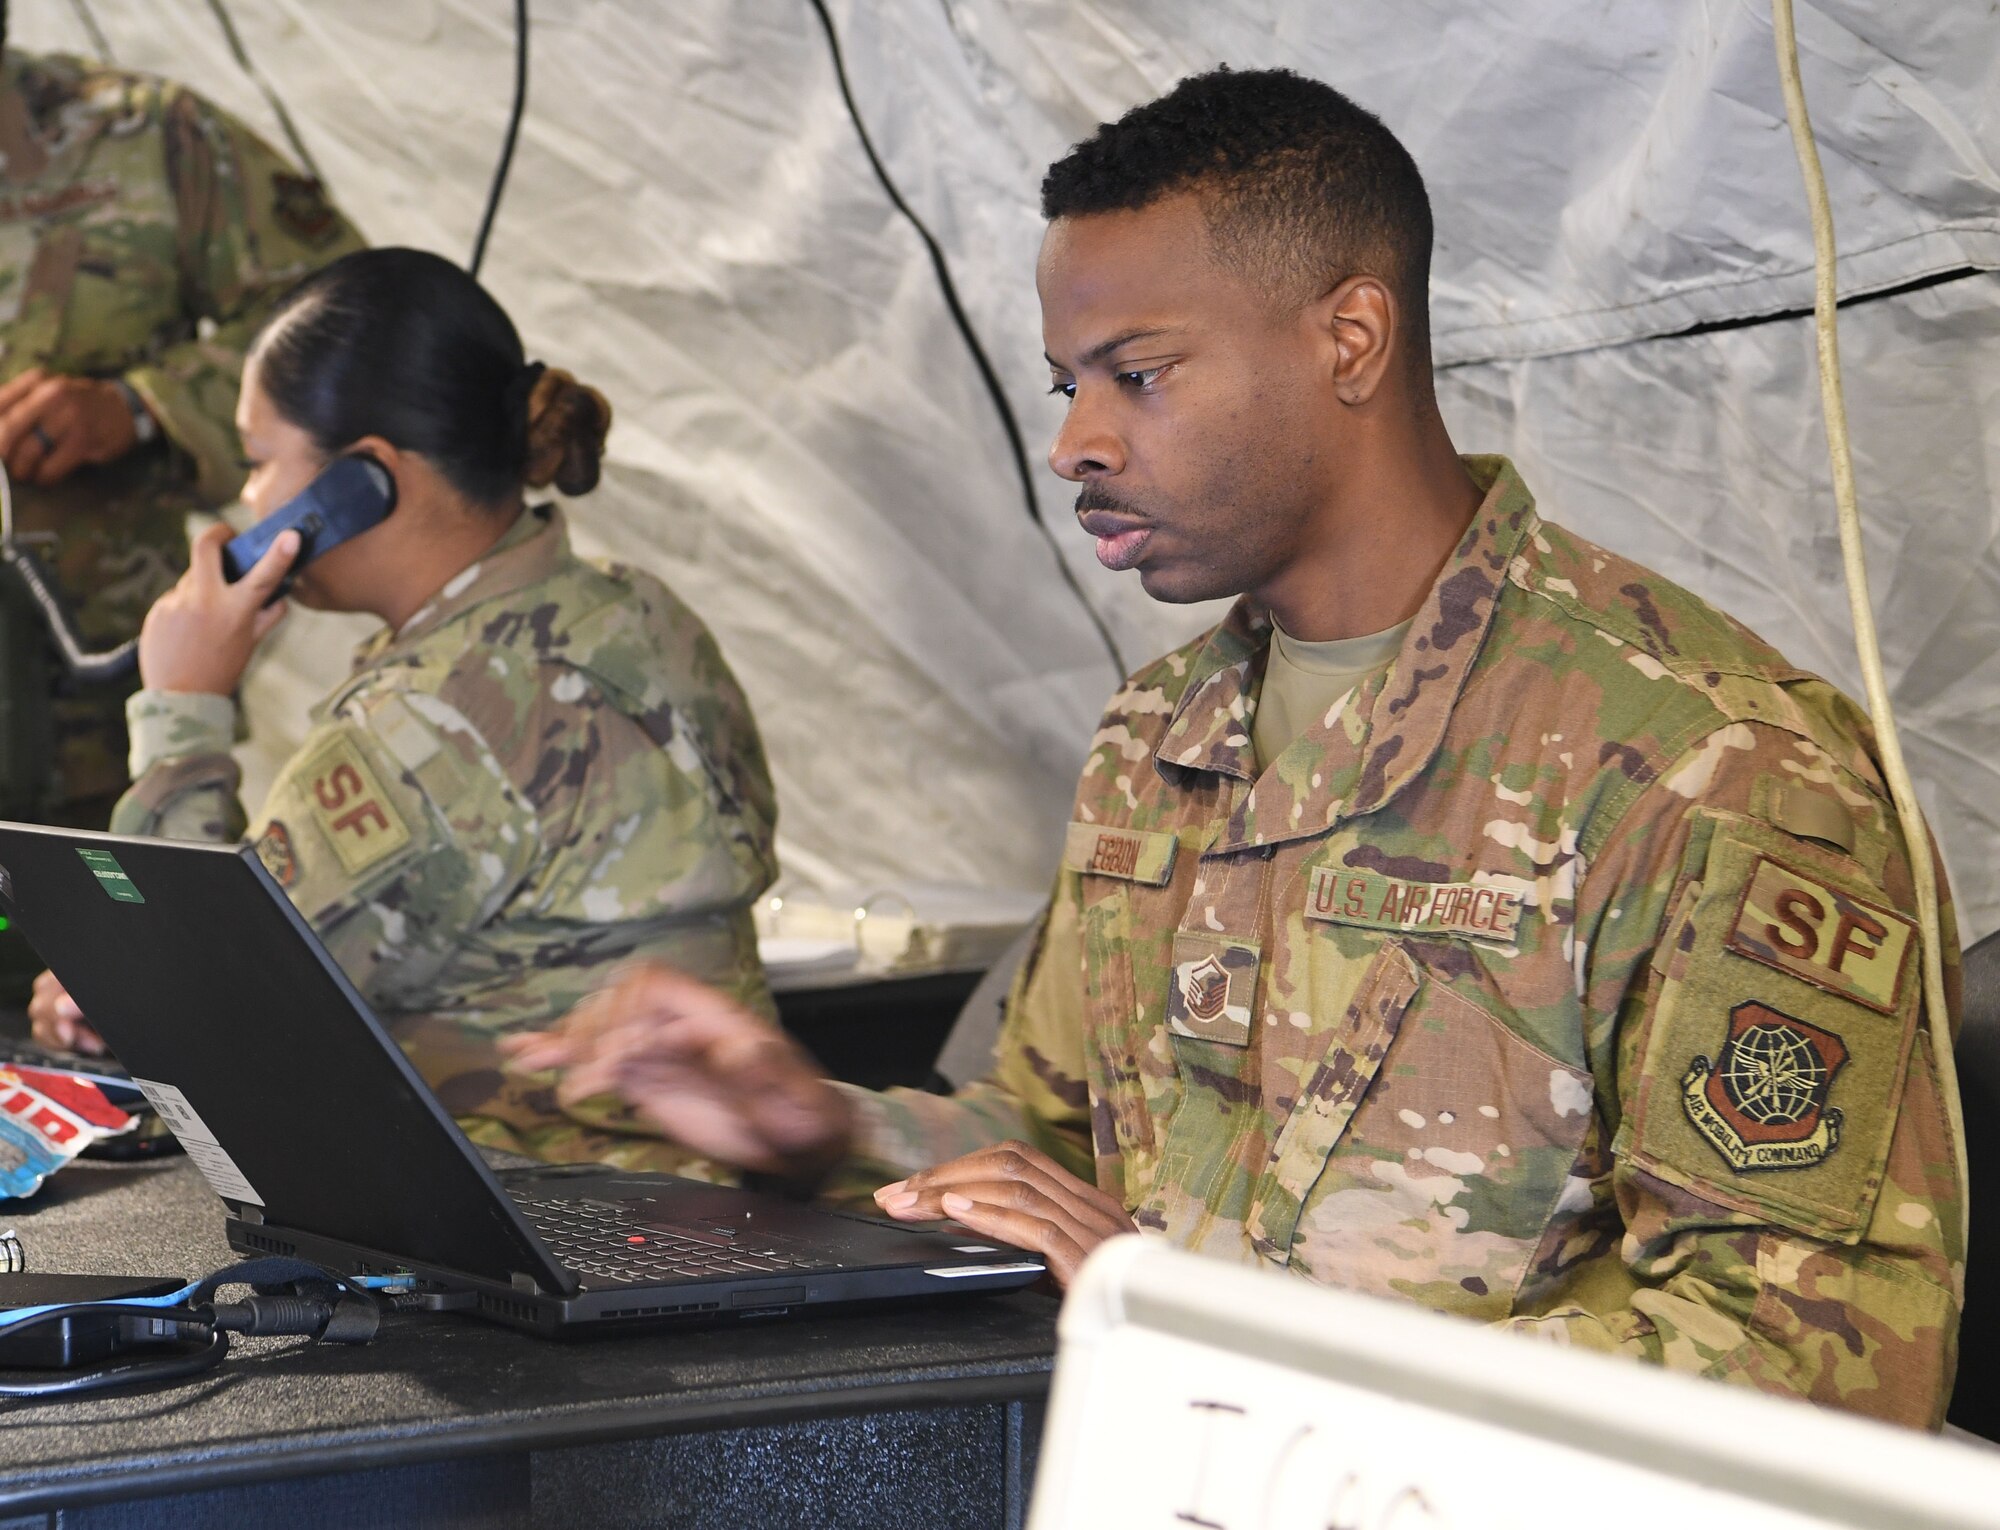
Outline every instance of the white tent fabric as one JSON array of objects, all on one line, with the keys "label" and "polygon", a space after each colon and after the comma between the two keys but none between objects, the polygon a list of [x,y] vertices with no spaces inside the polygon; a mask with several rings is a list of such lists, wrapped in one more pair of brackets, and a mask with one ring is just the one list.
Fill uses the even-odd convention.
[{"label": "white tent fabric", "polygon": [[[659,571],[711,621],[756,703],[778,774],[787,865],[823,883],[954,882],[1018,893],[1046,882],[1088,728],[1114,680],[1111,662],[1025,511],[1012,458],[920,243],[872,178],[808,0],[534,0],[532,102],[485,274],[539,354],[603,386],[619,409],[606,485],[574,510],[584,541]],[[1212,610],[1163,608],[1096,567],[1038,453],[1053,429],[1032,282],[1042,167],[1095,124],[1212,63],[1294,66],[1348,89],[1406,138],[1429,177],[1440,230],[1433,294],[1444,406],[1463,449],[1511,452],[1552,516],[1689,584],[1853,691],[1859,688],[1839,570],[1807,322],[1778,316],[1810,303],[1810,241],[1760,0],[1513,0],[1362,5],[1356,0],[830,0],[858,106],[893,179],[938,240],[1035,455],[1039,503],[1069,564],[1134,664],[1212,620]],[[1879,294],[1842,316],[1857,464],[1892,688],[1970,936],[2000,927],[2000,277],[1977,273],[1905,293],[1910,283],[2000,267],[2000,36],[1942,9],[1815,0],[1799,7],[1805,74],[1839,222],[1844,295]],[[371,238],[465,254],[479,215],[512,84],[507,0],[225,0],[251,59],[284,97],[326,179]],[[120,62],[181,77],[278,139],[273,113],[229,51],[207,0],[16,4],[17,45],[87,50],[86,10]],[[253,781],[265,778],[343,661],[352,623],[296,618],[251,683]]]}]

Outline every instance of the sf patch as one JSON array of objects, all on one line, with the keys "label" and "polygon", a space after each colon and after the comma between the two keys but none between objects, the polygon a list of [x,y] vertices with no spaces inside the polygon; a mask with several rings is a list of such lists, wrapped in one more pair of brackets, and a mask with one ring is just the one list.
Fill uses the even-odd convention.
[{"label": "sf patch", "polygon": [[1259,964],[1259,946],[1195,932],[1182,932],[1175,935],[1166,1010],[1170,1030],[1179,1035],[1240,1047],[1248,1046]]},{"label": "sf patch", "polygon": [[298,881],[298,863],[290,831],[282,820],[273,818],[255,844],[255,850],[267,870],[283,889],[290,890]]},{"label": "sf patch", "polygon": [[1897,1012],[1918,938],[1915,922],[1878,904],[1864,900],[1764,855],[1758,858],[1727,941],[1730,951],[1888,1015]]},{"label": "sf patch", "polygon": [[355,876],[389,858],[411,842],[411,833],[375,774],[349,737],[338,733],[309,760],[303,773],[309,810],[349,876]]},{"label": "sf patch", "polygon": [[1808,1168],[1819,1164],[1839,1146],[1843,1112],[1827,1104],[1831,1084],[1848,1059],[1847,1047],[1838,1035],[1758,1002],[1744,1002],[1732,1009],[1724,1042],[1714,1058],[1697,1054],[1682,1079],[1682,1099],[1688,1118],[1698,1131],[1737,1173]]}]

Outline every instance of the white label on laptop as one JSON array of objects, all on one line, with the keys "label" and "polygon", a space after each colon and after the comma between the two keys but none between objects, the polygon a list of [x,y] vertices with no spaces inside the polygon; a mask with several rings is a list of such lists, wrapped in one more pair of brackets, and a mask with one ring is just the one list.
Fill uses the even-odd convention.
[{"label": "white label on laptop", "polygon": [[984,1276],[1007,1276],[1026,1273],[1043,1273],[1046,1265],[1038,1261],[993,1265],[977,1265],[927,1268],[924,1273],[935,1278],[954,1279]]},{"label": "white label on laptop", "polygon": [[224,1199],[261,1206],[266,1204],[176,1086],[135,1078],[131,1082],[140,1089],[214,1191]]}]

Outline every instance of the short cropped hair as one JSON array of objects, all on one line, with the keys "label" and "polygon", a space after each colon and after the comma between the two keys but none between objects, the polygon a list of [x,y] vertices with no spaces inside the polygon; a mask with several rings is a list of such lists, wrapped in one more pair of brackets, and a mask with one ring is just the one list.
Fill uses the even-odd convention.
[{"label": "short cropped hair", "polygon": [[1042,184],[1042,212],[1048,220],[1147,207],[1164,196],[1190,191],[1201,199],[1216,255],[1227,267],[1267,286],[1276,303],[1303,306],[1354,274],[1377,275],[1392,287],[1414,341],[1425,344],[1433,224],[1422,174],[1406,149],[1378,118],[1329,85],[1283,69],[1236,72],[1225,66],[1184,80],[1167,94],[1104,125],[1050,167]]}]

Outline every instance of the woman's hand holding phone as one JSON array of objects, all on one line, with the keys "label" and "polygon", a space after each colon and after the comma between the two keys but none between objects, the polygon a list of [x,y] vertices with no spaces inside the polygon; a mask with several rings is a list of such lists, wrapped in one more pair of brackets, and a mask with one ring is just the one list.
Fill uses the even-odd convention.
[{"label": "woman's hand holding phone", "polygon": [[190,567],[176,585],[151,606],[138,639],[141,680],[147,689],[170,692],[230,695],[236,690],[253,651],[284,615],[285,602],[273,599],[299,552],[298,532],[286,530],[241,580],[231,584],[225,577],[220,550],[232,533],[225,524],[206,528],[192,544]]}]

